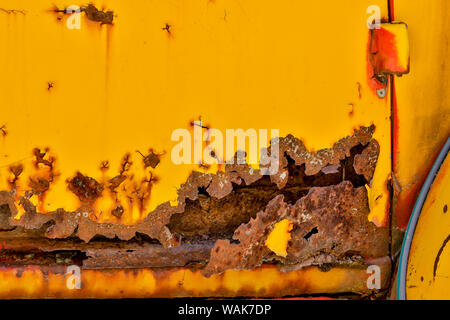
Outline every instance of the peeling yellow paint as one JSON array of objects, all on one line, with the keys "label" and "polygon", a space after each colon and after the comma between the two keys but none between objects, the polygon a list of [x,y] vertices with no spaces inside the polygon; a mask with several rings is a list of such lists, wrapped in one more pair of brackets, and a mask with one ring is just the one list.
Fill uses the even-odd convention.
[{"label": "peeling yellow paint", "polygon": [[[367,275],[365,268],[349,268],[337,267],[325,273],[315,266],[287,272],[280,271],[274,266],[264,265],[253,270],[229,270],[221,275],[214,275],[208,278],[202,276],[201,272],[183,268],[163,271],[157,271],[149,269],[117,270],[81,270],[81,289],[69,289],[67,283],[69,275],[62,272],[56,273],[42,270],[35,266],[28,266],[23,268],[5,267],[0,268],[0,298],[108,298],[145,297],[195,297],[234,296],[271,297],[282,296],[286,294],[305,294],[351,292],[364,292],[368,290],[366,285]],[[383,268],[383,278],[388,268],[384,263]],[[382,278],[383,284],[386,279]]]}]

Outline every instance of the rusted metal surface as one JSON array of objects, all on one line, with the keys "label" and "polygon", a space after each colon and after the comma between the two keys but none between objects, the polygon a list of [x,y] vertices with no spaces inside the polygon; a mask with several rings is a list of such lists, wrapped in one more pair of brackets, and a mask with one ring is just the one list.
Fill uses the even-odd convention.
[{"label": "rusted metal surface", "polygon": [[[355,2],[343,27],[352,37],[340,38],[332,24],[324,23],[312,33],[308,31],[312,21],[331,21],[339,5],[324,11],[312,3],[306,5],[314,17],[295,19],[297,4],[288,1],[282,6],[252,1],[247,4],[211,3],[205,12],[204,4],[188,2],[174,11],[170,4],[141,3],[138,11],[120,2],[85,3],[67,7],[65,3],[14,1],[7,0],[2,17],[14,28],[24,28],[25,37],[5,37],[8,51],[3,60],[13,62],[5,65],[4,101],[9,110],[30,110],[25,119],[7,111],[0,123],[5,146],[2,154],[1,191],[0,238],[4,243],[0,256],[4,265],[23,264],[22,279],[26,278],[27,266],[56,264],[60,267],[73,263],[83,267],[101,269],[98,273],[82,273],[89,279],[80,296],[110,296],[107,291],[112,279],[133,279],[131,286],[139,286],[144,275],[146,286],[137,296],[214,295],[241,295],[264,296],[320,292],[367,291],[364,254],[369,256],[386,255],[380,251],[365,250],[361,234],[349,240],[339,223],[366,227],[368,242],[385,228],[373,227],[387,225],[385,178],[389,172],[389,105],[367,94],[365,48],[354,47],[353,42],[363,43],[368,38],[363,13],[368,3]],[[202,161],[180,166],[164,156],[173,144],[169,137],[196,116],[208,122],[200,127],[203,133],[215,128],[225,131],[227,127],[278,128],[284,137],[279,142],[281,157],[277,174],[266,176],[266,165],[226,164],[208,164]],[[343,208],[311,207],[314,225],[302,220],[290,224],[288,253],[281,258],[270,251],[253,270],[229,270],[206,278],[199,272],[210,260],[211,249],[217,241],[227,240],[262,214],[271,210],[274,203],[294,208],[313,194],[335,192],[338,200],[326,202]],[[52,269],[42,267],[29,277],[44,285],[35,291],[31,287],[17,296],[72,296],[64,290],[53,291]],[[322,82],[320,74],[342,74],[341,66],[353,66],[341,81]],[[282,23],[290,20],[289,33],[273,33],[267,19]],[[73,69],[70,76],[60,74],[58,70],[68,60],[86,67]],[[339,64],[327,64],[330,44],[341,53]],[[291,34],[303,33],[311,52],[298,42],[289,41]],[[145,268],[155,268],[118,272],[110,278],[105,268]],[[10,8],[26,8],[22,21],[12,17]],[[217,65],[216,47],[232,48]],[[309,64],[304,61],[315,61],[321,72],[302,73]],[[259,77],[261,62],[274,61],[273,68],[266,68],[265,77]],[[24,47],[40,53],[38,63],[25,54]],[[37,29],[56,36],[35,41]],[[322,237],[327,231],[338,244],[330,247]],[[15,97],[28,97],[32,91],[35,98],[32,106]],[[348,216],[349,200],[355,201],[355,217]],[[185,274],[195,283],[194,290],[184,286]],[[373,206],[368,217],[368,199],[383,199]],[[66,98],[78,91],[79,106]],[[1,284],[12,268],[0,271]],[[33,66],[31,70],[14,70],[16,65]],[[57,112],[62,104],[74,114]],[[370,142],[376,137],[381,147],[376,150]],[[283,113],[273,113],[273,107],[283,105]],[[275,51],[266,50],[267,43],[276,43]],[[53,114],[48,126],[41,116]],[[282,219],[284,213],[276,211],[274,222]],[[291,55],[285,59],[271,59],[287,52]],[[0,286],[0,296],[8,291],[8,286]],[[373,173],[379,154],[380,158],[375,179]],[[212,73],[222,75],[215,81],[210,81]],[[211,156],[219,160],[220,152],[212,151]],[[261,78],[280,79],[272,84]],[[133,297],[135,288],[123,294]],[[20,290],[20,282],[16,280],[14,290]],[[385,2],[377,1],[385,13]],[[316,99],[325,88],[328,94]],[[315,211],[326,210],[322,218]],[[87,77],[85,70],[96,70]],[[234,92],[222,97],[222,92]],[[211,73],[211,65],[218,67]],[[129,108],[123,109],[124,100]]]},{"label": "rusted metal surface", "polygon": [[[230,269],[255,269],[266,263],[274,263],[282,270],[288,271],[315,265],[326,271],[334,267],[361,265],[362,257],[382,257],[388,254],[388,230],[369,221],[368,195],[365,185],[371,183],[380,147],[372,137],[375,126],[358,128],[353,136],[345,137],[334,144],[333,148],[308,152],[302,141],[290,135],[279,140],[280,155],[278,173],[268,176],[246,164],[228,164],[216,174],[193,172],[178,190],[178,206],[171,206],[168,201],[134,225],[97,222],[93,210],[94,204],[107,187],[113,193],[125,179],[131,162],[128,154],[123,158],[120,173],[105,185],[79,172],[67,181],[68,187],[80,200],[80,209],[74,212],[67,212],[61,209],[50,213],[40,213],[28,197],[46,188],[39,178],[30,181],[31,191],[18,200],[25,212],[18,218],[13,192],[0,192],[0,203],[3,209],[0,219],[2,229],[11,231],[0,232],[3,245],[2,254],[2,265],[46,265],[75,263],[86,269],[183,267],[199,269],[206,278]],[[292,223],[286,256],[278,256],[265,245],[266,241],[275,224],[285,219]],[[36,163],[41,163],[52,173],[54,160],[36,149]],[[159,165],[159,157],[152,149],[147,156],[142,154],[144,165],[151,167]],[[118,217],[123,212],[119,204],[116,208]],[[236,160],[244,154],[235,154]]]},{"label": "rusted metal surface", "polygon": [[288,162],[286,155],[293,159],[296,166],[305,165],[305,175],[314,175],[318,173],[324,168],[329,165],[335,165],[340,163],[338,162],[350,156],[352,148],[359,145],[366,145],[370,140],[375,129],[373,125],[369,127],[362,127],[355,131],[353,135],[342,139],[335,143],[331,149],[323,149],[316,152],[312,152],[308,151],[302,141],[290,135],[284,138],[280,139],[279,146],[280,160],[278,173],[271,176],[271,180],[276,183],[279,188],[281,188],[285,186],[288,180],[287,168]]},{"label": "rusted metal surface", "polygon": [[[10,216],[9,212],[9,208],[7,204],[2,204],[4,205],[0,205],[0,231],[8,231],[14,229],[15,227],[10,225],[9,220],[9,216]],[[0,195],[1,197],[1,193]]]},{"label": "rusted metal surface", "polygon": [[377,27],[370,30],[368,49],[367,66],[369,78],[369,85],[373,91],[377,94],[379,98],[385,98],[388,90],[389,79],[390,75],[395,75],[400,76],[409,73],[410,69],[410,63],[409,42],[408,29],[406,24],[401,22],[391,22],[380,23]]},{"label": "rusted metal surface", "polygon": [[[400,250],[402,239],[421,188],[433,164],[450,133],[450,97],[447,89],[449,83],[450,65],[446,63],[450,42],[448,1],[442,0],[430,2],[426,1],[419,1],[395,0],[396,19],[400,19],[408,23],[410,27],[410,42],[415,46],[411,53],[411,74],[406,77],[395,79],[395,98],[392,102],[392,113],[393,169],[399,185],[399,191],[394,200],[392,216],[393,220],[393,232],[397,239],[393,239],[394,252]],[[423,30],[420,25],[428,25],[427,29]]]},{"label": "rusted metal surface", "polygon": [[142,154],[140,151],[136,151],[143,157],[144,166],[145,168],[150,167],[154,169],[160,162],[160,156],[164,154],[158,154],[151,148],[150,147],[149,152],[147,155]]},{"label": "rusted metal surface", "polygon": [[364,175],[365,179],[370,182],[373,176],[380,148],[378,142],[372,138],[363,151],[359,154],[355,155],[354,160],[354,168],[356,173]]},{"label": "rusted metal surface", "polygon": [[168,224],[170,216],[174,213],[174,208],[167,203],[160,206],[143,220],[135,225],[128,225],[108,223],[99,223],[91,219],[92,208],[86,205],[81,207],[78,212],[66,212],[62,210],[46,214],[36,212],[36,208],[26,197],[22,197],[19,202],[25,210],[23,216],[18,220],[11,218],[9,223],[13,226],[22,226],[27,229],[39,229],[51,221],[51,225],[46,230],[45,236],[52,239],[69,237],[76,232],[77,237],[87,242],[91,240],[96,235],[100,235],[111,239],[117,236],[121,240],[130,240],[138,233],[146,234],[153,238],[158,239],[164,246],[169,247],[180,244],[179,242],[170,232],[166,226]]},{"label": "rusted metal surface", "polygon": [[69,8],[61,9],[55,8],[53,11],[57,13],[65,13],[70,14],[77,11],[86,13],[87,20],[88,19],[95,22],[101,22],[101,24],[112,24],[114,17],[114,12],[112,11],[106,11],[97,9],[93,4],[89,4],[86,6],[81,6],[76,10],[70,7]]}]

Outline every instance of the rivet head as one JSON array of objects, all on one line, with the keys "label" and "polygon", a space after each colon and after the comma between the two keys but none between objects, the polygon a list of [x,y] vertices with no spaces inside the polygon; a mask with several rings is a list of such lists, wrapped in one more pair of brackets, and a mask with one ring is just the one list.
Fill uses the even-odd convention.
[{"label": "rivet head", "polygon": [[386,89],[384,88],[380,88],[382,89],[377,89],[376,92],[377,92],[377,96],[380,98],[385,98],[386,94]]}]

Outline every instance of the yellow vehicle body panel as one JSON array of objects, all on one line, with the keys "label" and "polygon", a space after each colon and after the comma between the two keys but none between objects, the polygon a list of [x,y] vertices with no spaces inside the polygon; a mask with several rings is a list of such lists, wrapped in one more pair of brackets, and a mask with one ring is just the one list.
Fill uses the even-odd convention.
[{"label": "yellow vehicle body panel", "polygon": [[450,216],[448,209],[450,202],[450,156],[447,155],[445,162],[442,165],[429,191],[418,221],[411,246],[408,262],[408,269],[406,277],[406,295],[407,299],[450,299],[450,238],[449,234]]},{"label": "yellow vehicle body panel", "polygon": [[[186,179],[192,170],[203,170],[197,165],[174,165],[170,159],[170,151],[176,143],[169,139],[176,128],[189,128],[189,122],[200,118],[210,126],[223,131],[227,128],[280,128],[280,137],[289,134],[302,138],[310,150],[326,149],[341,138],[352,134],[354,128],[376,124],[375,136],[381,147],[371,193],[373,208],[369,218],[378,225],[387,225],[388,194],[386,184],[390,171],[390,96],[380,100],[368,86],[367,71],[367,6],[377,4],[381,9],[382,17],[387,17],[387,1],[362,1],[317,3],[313,2],[285,1],[275,3],[267,1],[138,1],[132,3],[112,0],[93,3],[98,7],[114,11],[113,25],[101,25],[82,16],[81,28],[71,30],[66,27],[68,16],[53,12],[70,4],[65,1],[48,1],[4,0],[0,13],[1,64],[2,76],[0,89],[1,117],[8,134],[0,141],[0,190],[8,189],[13,175],[9,169],[12,165],[23,164],[24,170],[17,182],[19,197],[27,190],[29,178],[41,174],[32,166],[33,148],[48,149],[47,155],[55,157],[55,179],[44,199],[31,198],[43,213],[62,208],[70,212],[78,209],[79,201],[67,188],[66,180],[78,171],[103,183],[118,174],[122,158],[129,152],[134,165],[131,170],[135,177],[129,188],[150,176],[149,170],[144,170],[141,156],[136,151],[146,152],[149,148],[164,154],[159,165],[151,174],[159,179],[152,188],[149,201],[141,208],[135,205],[126,208],[120,223],[132,224],[166,201],[176,204],[176,190]],[[113,197],[106,192],[97,202],[94,220],[119,222],[111,213],[114,206]],[[99,168],[104,160],[109,163],[109,170],[105,172]],[[119,199],[126,199],[130,194],[119,191]],[[213,166],[208,171],[215,172],[218,166]]]},{"label": "yellow vehicle body panel", "polygon": [[[16,276],[20,268],[0,268],[0,298],[51,298],[66,297],[75,298],[98,297],[106,298],[145,297],[187,297],[221,296],[240,297],[246,296],[257,297],[272,297],[281,295],[285,292],[292,293],[292,288],[300,294],[310,294],[352,292],[367,292],[367,273],[365,268],[358,268],[350,269],[343,267],[337,267],[327,272],[323,272],[316,266],[292,271],[287,273],[279,270],[273,266],[265,266],[252,270],[228,270],[223,274],[205,278],[200,272],[186,269],[181,269],[174,271],[159,271],[143,269],[136,272],[125,270],[84,270],[81,275],[82,286],[81,290],[69,290],[67,284],[71,279],[62,272],[45,274],[45,270],[35,267],[20,269],[20,277]],[[383,287],[387,286],[389,282],[388,271],[390,267],[390,259],[386,258],[371,262],[380,266],[382,272],[380,282]]]}]

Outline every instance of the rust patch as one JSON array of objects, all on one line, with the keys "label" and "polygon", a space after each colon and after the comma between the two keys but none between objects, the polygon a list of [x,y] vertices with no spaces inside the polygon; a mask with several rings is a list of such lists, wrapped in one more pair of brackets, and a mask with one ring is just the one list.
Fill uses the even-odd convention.
[{"label": "rust patch", "polygon": [[30,177],[29,182],[29,186],[32,190],[33,194],[40,195],[44,193],[49,189],[50,185],[50,181],[46,179],[41,177],[36,177],[38,178],[34,179]]},{"label": "rust patch", "polygon": [[123,158],[121,162],[120,169],[120,175],[122,175],[126,172],[129,171],[130,168],[133,163],[133,162],[130,161],[131,156],[128,152]]},{"label": "rust patch", "polygon": [[211,166],[203,162],[198,164],[198,168],[206,170],[209,170]]},{"label": "rust patch", "polygon": [[[266,261],[279,260],[285,265],[296,264],[323,253],[330,254],[338,258],[343,257],[347,254],[375,257],[387,255],[387,245],[388,229],[377,227],[367,219],[369,211],[365,187],[354,188],[350,182],[344,181],[338,185],[326,187],[312,187],[307,196],[300,198],[294,205],[290,205],[284,201],[283,195],[279,195],[272,200],[264,211],[260,211],[255,218],[237,228],[233,236],[233,242],[226,240],[218,240],[211,252],[210,262],[202,272],[207,276],[223,272],[228,269],[252,269],[262,265]],[[286,218],[294,223],[294,227],[291,233],[292,237],[288,244],[286,258],[277,257],[265,245],[268,236],[273,229],[275,224]]]},{"label": "rust patch", "polygon": [[3,137],[6,137],[8,134],[8,132],[6,128],[6,124],[5,124],[0,127],[0,131]]},{"label": "rust patch", "polygon": [[97,9],[94,5],[90,4],[86,7],[80,7],[80,11],[85,12],[87,18],[92,21],[101,22],[101,24],[112,24],[114,16],[114,12],[112,11],[101,11]]},{"label": "rust patch", "polygon": [[[79,253],[78,251],[48,252],[34,252],[12,251],[7,249],[1,251],[0,260],[0,265],[7,266],[12,266],[43,265],[50,266],[64,264],[62,265],[67,265],[80,264],[76,262],[80,260],[78,257]],[[20,273],[16,276],[20,277],[22,275]]]},{"label": "rust patch", "polygon": [[109,161],[102,161],[100,165],[100,170],[104,172],[108,170],[110,166]]},{"label": "rust patch", "polygon": [[25,15],[26,13],[26,11],[25,10],[13,9],[8,9],[0,8],[0,11],[2,11],[8,14],[19,14],[17,13]]},{"label": "rust patch", "polygon": [[9,218],[9,226],[19,226],[29,230],[45,228],[44,236],[51,239],[62,238],[66,238],[74,235],[88,243],[94,236],[99,235],[111,239],[117,237],[121,240],[130,240],[138,233],[146,234],[152,238],[160,241],[163,246],[168,247],[179,245],[180,239],[173,235],[171,233],[166,226],[175,209],[170,206],[168,202],[161,205],[153,212],[140,222],[133,226],[113,223],[99,223],[91,219],[93,212],[92,208],[88,205],[82,205],[78,211],[74,212],[66,212],[60,209],[54,212],[44,214],[36,212],[36,207],[25,197],[21,197],[19,201],[20,205],[24,208],[25,212],[19,220],[12,218],[17,214],[12,195],[4,192],[0,198],[0,203],[8,203],[10,207],[13,206],[15,213]]},{"label": "rust patch", "polygon": [[396,176],[394,172],[392,172],[391,175],[391,183],[394,194],[397,196],[401,193],[402,189],[402,187]]},{"label": "rust patch", "polygon": [[111,214],[117,218],[120,219],[122,216],[124,212],[124,208],[120,205],[118,205],[112,210]]},{"label": "rust patch", "polygon": [[[286,155],[293,159],[296,166],[305,165],[305,171],[306,175],[315,175],[325,167],[331,164],[332,165],[338,164],[340,160],[350,157],[351,151],[352,148],[360,144],[365,146],[371,139],[376,126],[373,125],[369,127],[362,127],[354,132],[354,135],[343,138],[334,144],[332,148],[328,149],[323,149],[316,152],[309,152],[302,141],[291,135],[289,135],[284,138],[280,138],[279,143],[279,149],[280,157],[278,174],[271,175],[271,180],[280,188],[284,187],[287,183],[287,179],[285,179],[288,162]],[[268,151],[270,155],[270,146]]]},{"label": "rust patch", "polygon": [[143,243],[141,244],[127,244],[120,248],[109,246],[109,248],[101,248],[98,246],[84,250],[88,258],[83,263],[83,268],[128,268],[145,267],[150,268],[154,267],[158,268],[167,267],[189,267],[196,269],[204,265],[203,263],[208,260],[210,251],[214,244],[213,242],[203,242],[199,243],[188,244],[184,243],[176,247],[170,248],[165,248],[158,244]]},{"label": "rust patch", "polygon": [[351,107],[351,109],[348,113],[349,117],[353,117],[354,113],[354,109],[355,105],[354,103],[348,103],[347,105]]},{"label": "rust patch", "polygon": [[326,174],[334,174],[339,173],[340,164],[336,164],[334,165],[329,165],[323,168],[322,169],[321,171]]},{"label": "rust patch", "polygon": [[142,154],[141,152],[137,150],[136,152],[140,154],[143,158],[144,167],[146,168],[150,167],[154,169],[160,162],[160,158],[163,154],[164,156],[164,152],[160,154],[155,153],[153,149],[151,147],[149,150],[149,154],[147,155]]},{"label": "rust patch", "polygon": [[121,174],[118,175],[109,180],[109,184],[108,188],[113,192],[117,192],[114,190],[119,187],[121,183],[125,181],[127,177],[125,175]]},{"label": "rust patch", "polygon": [[444,249],[450,240],[450,235],[448,235],[444,241],[439,249],[434,262],[433,269],[433,282],[435,278],[436,277],[438,265],[439,263],[440,257]]},{"label": "rust patch", "polygon": [[[0,230],[1,232],[6,231],[10,231],[14,229],[16,228],[12,226],[9,223],[9,209],[8,204],[2,204],[4,205],[0,205]],[[1,200],[1,196],[0,194],[0,198]]]},{"label": "rust patch", "polygon": [[356,155],[354,159],[354,168],[356,173],[364,175],[367,181],[371,181],[373,176],[378,158],[380,147],[378,143],[375,139],[371,139],[361,154]]}]

